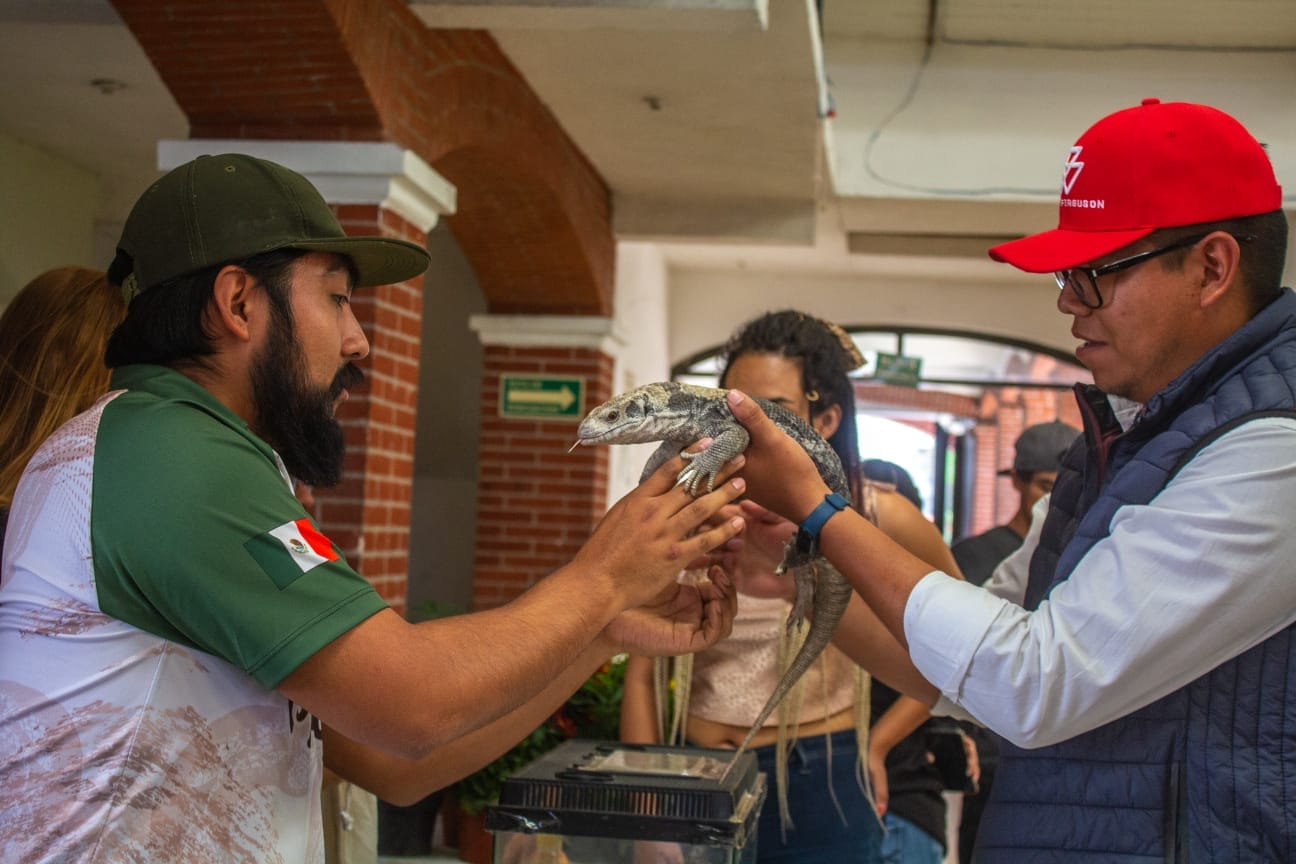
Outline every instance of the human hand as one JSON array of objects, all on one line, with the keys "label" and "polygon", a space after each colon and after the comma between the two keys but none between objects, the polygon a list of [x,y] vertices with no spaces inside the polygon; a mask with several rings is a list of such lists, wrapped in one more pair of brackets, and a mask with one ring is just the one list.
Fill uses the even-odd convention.
[{"label": "human hand", "polygon": [[867,768],[877,814],[880,818],[886,814],[889,801],[889,789],[885,764],[887,752],[881,748],[870,746],[867,761]]},{"label": "human hand", "polygon": [[736,608],[736,594],[727,575],[720,567],[712,567],[707,580],[673,583],[665,588],[649,603],[624,611],[605,628],[604,635],[620,651],[649,656],[691,653],[708,647],[729,635]]},{"label": "human hand", "polygon": [[745,452],[746,466],[741,474],[747,481],[747,497],[799,525],[830,491],[805,449],[767,417],[758,404],[740,391],[730,390],[727,394],[728,405],[734,416],[749,432],[751,440]]},{"label": "human hand", "polygon": [[717,477],[715,491],[694,498],[674,480],[686,461],[680,456],[670,459],[610,509],[572,561],[586,572],[609,579],[622,610],[654,602],[688,564],[720,548],[743,529],[743,519],[736,515],[712,525],[707,524],[721,509],[743,493],[746,481],[731,476],[746,462],[741,455],[731,460]]},{"label": "human hand", "polygon": [[683,864],[684,860],[683,851],[679,844],[667,841],[635,841],[633,851],[633,864]]},{"label": "human hand", "polygon": [[502,858],[503,864],[526,864],[535,853],[536,845],[536,840],[534,835],[519,833],[513,833],[508,839],[503,851]]},{"label": "human hand", "polygon": [[[729,573],[733,560],[733,555],[744,546],[741,532],[716,548],[688,563],[683,569],[687,571],[699,571],[706,574],[712,566],[721,566]],[[742,518],[746,521],[740,503],[736,501],[720,508],[706,523],[706,527],[718,527],[725,522],[734,518]]]},{"label": "human hand", "polygon": [[752,501],[741,501],[739,507],[746,524],[742,535],[729,543],[721,564],[730,574],[737,591],[749,596],[791,598],[797,593],[793,578],[788,574],[778,574],[776,570],[782,562],[786,543],[795,533],[796,527],[786,520]]},{"label": "human hand", "polygon": [[960,730],[959,734],[962,740],[966,763],[966,775],[969,780],[971,790],[974,795],[979,789],[980,770],[978,750],[974,738]]}]

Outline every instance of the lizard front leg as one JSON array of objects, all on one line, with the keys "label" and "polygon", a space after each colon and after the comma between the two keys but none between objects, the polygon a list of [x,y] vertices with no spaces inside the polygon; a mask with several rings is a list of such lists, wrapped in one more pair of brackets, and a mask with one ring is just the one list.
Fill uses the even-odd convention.
[{"label": "lizard front leg", "polygon": [[[646,462],[640,478],[640,483],[652,474],[666,462],[682,451],[683,445],[666,439],[655,449]],[[686,459],[690,458],[690,454],[684,453]]]},{"label": "lizard front leg", "polygon": [[684,484],[687,491],[694,496],[701,494],[703,481],[707,492],[713,491],[715,478],[727,462],[745,450],[750,440],[750,436],[744,428],[735,424],[714,437],[710,446],[705,450],[695,453],[681,453],[690,464],[678,475],[677,484]]}]

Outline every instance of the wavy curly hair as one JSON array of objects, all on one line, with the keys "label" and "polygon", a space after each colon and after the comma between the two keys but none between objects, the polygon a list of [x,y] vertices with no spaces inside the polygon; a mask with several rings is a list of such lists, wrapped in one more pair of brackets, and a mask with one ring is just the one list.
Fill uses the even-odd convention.
[{"label": "wavy curly hair", "polygon": [[802,312],[791,309],[766,313],[746,323],[733,334],[723,349],[724,367],[719,380],[723,386],[733,362],[741,356],[754,353],[775,354],[801,362],[803,391],[810,397],[810,411],[812,420],[834,405],[841,407],[841,423],[828,441],[837,453],[853,486],[859,474],[860,460],[858,446],[854,388],[849,372],[863,364],[864,360],[847,333],[838,326]]}]

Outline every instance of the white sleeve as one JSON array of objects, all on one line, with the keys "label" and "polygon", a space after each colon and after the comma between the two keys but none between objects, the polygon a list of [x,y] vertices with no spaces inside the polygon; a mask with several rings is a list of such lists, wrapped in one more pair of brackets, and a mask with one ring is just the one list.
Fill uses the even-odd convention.
[{"label": "white sleeve", "polygon": [[1110,535],[1092,546],[1067,580],[1057,586],[1035,612],[938,573],[926,576],[913,590],[904,611],[904,627],[914,664],[941,692],[946,699],[1019,746],[1038,747],[1065,740],[1130,713],[1183,686],[1296,621],[1296,531],[1291,530],[1291,514],[1296,512],[1296,420],[1266,417],[1243,425],[1207,445],[1150,504],[1122,507],[1113,519]]}]

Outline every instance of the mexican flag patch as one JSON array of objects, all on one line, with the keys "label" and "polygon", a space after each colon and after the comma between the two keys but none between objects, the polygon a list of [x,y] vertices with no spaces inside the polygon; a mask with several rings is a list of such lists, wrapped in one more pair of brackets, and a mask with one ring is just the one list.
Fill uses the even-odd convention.
[{"label": "mexican flag patch", "polygon": [[340,555],[330,540],[317,530],[306,517],[279,526],[246,542],[245,548],[278,587],[282,589],[287,587],[298,578],[315,567],[338,559]]}]

